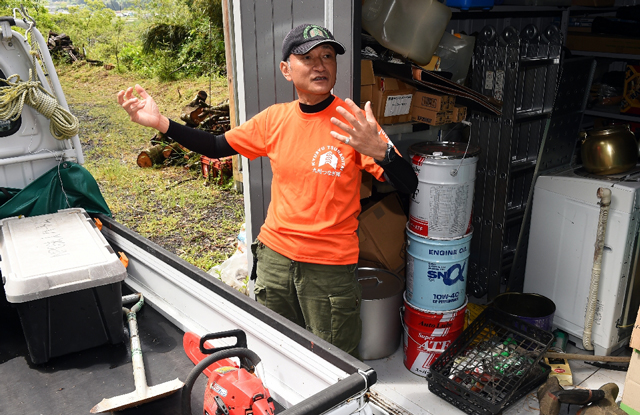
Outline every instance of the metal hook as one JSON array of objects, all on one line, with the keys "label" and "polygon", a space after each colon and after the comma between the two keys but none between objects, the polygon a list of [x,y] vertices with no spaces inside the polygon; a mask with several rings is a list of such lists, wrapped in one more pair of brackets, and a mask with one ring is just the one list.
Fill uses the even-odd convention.
[{"label": "metal hook", "polygon": [[[462,158],[458,167],[450,171],[450,175],[453,177],[456,177],[462,164],[463,163],[468,151],[470,143],[471,137],[468,138],[468,139],[466,148]],[[461,123],[470,127],[472,125],[470,121],[463,120]]]},{"label": "metal hook", "polygon": [[23,17],[27,18],[32,22],[29,24],[35,27],[36,26],[36,22],[35,19],[28,14],[23,4],[21,4],[20,9],[21,13],[23,16]]}]

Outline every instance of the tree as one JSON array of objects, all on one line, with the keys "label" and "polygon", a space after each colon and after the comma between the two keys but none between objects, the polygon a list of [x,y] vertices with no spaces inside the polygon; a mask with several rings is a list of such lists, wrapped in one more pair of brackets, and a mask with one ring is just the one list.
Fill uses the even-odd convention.
[{"label": "tree", "polygon": [[91,58],[103,58],[103,45],[111,35],[112,26],[112,22],[115,18],[115,12],[107,8],[101,0],[86,0],[86,4],[84,7],[78,6],[69,6],[69,14],[58,14],[54,15],[54,20],[72,40],[76,46],[86,47],[87,53],[92,55]]},{"label": "tree", "polygon": [[50,30],[56,30],[56,26],[46,6],[47,2],[43,0],[0,0],[0,12],[2,16],[9,16],[13,15],[13,9],[23,6],[28,14],[36,21],[36,26],[41,33],[46,33]]}]

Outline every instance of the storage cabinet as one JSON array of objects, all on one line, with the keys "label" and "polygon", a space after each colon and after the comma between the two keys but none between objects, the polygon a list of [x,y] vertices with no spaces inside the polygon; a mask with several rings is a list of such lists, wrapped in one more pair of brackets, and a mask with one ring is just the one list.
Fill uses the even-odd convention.
[{"label": "storage cabinet", "polygon": [[[592,8],[570,8],[567,13],[569,22],[567,26],[567,47],[574,56],[591,57],[597,61],[593,84],[599,83],[606,73],[618,72],[624,73],[628,64],[640,64],[640,39],[634,38],[627,38],[617,35],[591,35],[588,27],[574,25],[589,24],[590,20],[598,16],[607,17],[615,17],[617,8],[613,7],[604,9]],[[596,100],[595,104],[586,108],[582,127],[588,129],[597,126],[597,119],[603,119],[619,123],[640,123],[640,115],[620,113],[620,104],[603,105]],[[629,6],[632,2],[625,2]],[[597,94],[595,87],[593,93]]]},{"label": "storage cabinet", "polygon": [[[483,93],[503,100],[503,115],[497,118],[475,113],[472,117],[471,141],[481,147],[483,156],[479,162],[474,201],[474,233],[468,282],[468,292],[477,297],[483,296],[489,300],[504,291],[522,291],[525,271],[533,187],[538,176],[568,167],[572,162],[580,129],[593,122],[593,116],[604,116],[602,109],[586,109],[587,98],[595,69],[595,62],[588,58],[566,60],[560,50],[565,42],[570,16],[586,11],[591,13],[603,11],[598,8],[566,7],[562,8],[526,7],[509,9],[504,5],[484,14],[492,22],[479,32],[473,75],[473,88]],[[472,14],[457,13],[449,24],[457,30],[476,31],[478,22],[486,23],[484,19],[471,20]],[[633,121],[637,117],[615,114],[616,119]],[[488,77],[505,80],[496,91],[496,81],[489,82]],[[497,35],[502,38],[497,41],[485,41]],[[536,38],[536,29],[543,31],[543,36]],[[560,33],[555,33],[550,27],[557,27]],[[605,54],[593,55],[611,58]],[[487,90],[487,83],[494,88]]]},{"label": "storage cabinet", "polygon": [[[472,144],[482,149],[478,164],[474,199],[473,222],[474,234],[472,239],[468,286],[468,294],[490,300],[504,291],[523,291],[533,186],[538,175],[568,167],[572,162],[586,107],[586,102],[595,67],[591,59],[565,61],[563,55],[569,19],[573,13],[603,11],[597,8],[526,6],[496,6],[490,11],[473,10],[467,12],[455,11],[446,30],[476,35],[476,44],[471,81],[474,90],[502,101],[502,116],[496,117],[480,112],[472,112],[469,138]],[[411,136],[391,134],[394,142],[425,139],[425,133]],[[588,111],[584,122],[590,122],[596,108]],[[467,140],[466,134],[458,134],[453,140]],[[439,137],[450,137],[445,130]]]}]

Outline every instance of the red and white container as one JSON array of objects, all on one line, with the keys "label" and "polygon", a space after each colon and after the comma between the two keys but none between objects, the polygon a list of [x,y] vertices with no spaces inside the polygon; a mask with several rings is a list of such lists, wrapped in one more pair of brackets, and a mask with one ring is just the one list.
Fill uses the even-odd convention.
[{"label": "red and white container", "polygon": [[411,200],[409,212],[409,229],[419,235],[431,238],[453,238],[464,236],[471,228],[471,219],[477,161],[480,150],[476,147],[470,146],[466,143],[446,142],[423,142],[412,145],[409,149],[413,168],[419,179],[418,187]]},{"label": "red and white container", "polygon": [[431,365],[435,360],[463,331],[467,303],[466,298],[463,305],[457,309],[445,311],[435,311],[420,309],[408,303],[405,296],[403,315],[402,319],[404,328],[403,339],[404,363],[406,368],[416,375],[426,377]]}]

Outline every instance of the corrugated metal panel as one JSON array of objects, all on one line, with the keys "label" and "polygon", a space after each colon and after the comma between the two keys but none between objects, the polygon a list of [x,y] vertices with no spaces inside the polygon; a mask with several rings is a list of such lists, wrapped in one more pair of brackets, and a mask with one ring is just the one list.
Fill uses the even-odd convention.
[{"label": "corrugated metal panel", "polygon": [[[354,65],[354,49],[359,60],[359,36],[353,36],[354,30],[360,31],[359,25],[354,25],[354,21],[359,21],[360,9],[359,2],[340,1],[294,0],[258,0],[251,2],[243,2],[239,0],[227,0],[230,14],[234,53],[233,76],[236,94],[237,120],[240,124],[274,103],[288,102],[297,98],[292,84],[284,79],[279,68],[281,57],[281,45],[285,35],[292,28],[303,23],[314,23],[322,25],[332,30],[337,39],[347,46],[347,53],[338,58],[338,81],[333,92],[342,98],[353,97],[354,77],[354,69],[359,80],[359,65]],[[248,237],[252,239],[259,233],[259,229],[265,219],[270,199],[270,189],[272,174],[269,161],[264,157],[253,161],[243,160],[245,204]]]}]

